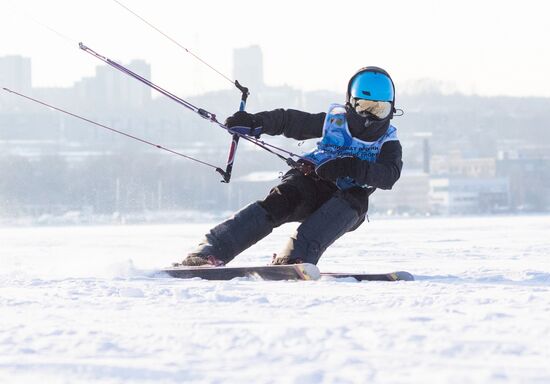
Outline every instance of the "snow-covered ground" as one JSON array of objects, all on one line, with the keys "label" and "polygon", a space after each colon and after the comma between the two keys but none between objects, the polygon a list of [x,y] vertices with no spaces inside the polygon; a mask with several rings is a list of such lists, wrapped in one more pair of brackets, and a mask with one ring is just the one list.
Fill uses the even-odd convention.
[{"label": "snow-covered ground", "polygon": [[[129,226],[0,228],[0,382],[4,383],[182,383],[550,383],[550,216],[494,217],[407,219],[376,219],[341,239],[325,255],[318,266],[325,271],[357,271],[382,272],[407,269],[418,278],[415,282],[384,283],[325,280],[313,282],[275,282],[240,279],[222,282],[155,277],[153,270],[181,259],[210,225],[205,224]],[[280,249],[293,226],[285,226],[235,260],[235,265],[267,264],[273,251]]]}]

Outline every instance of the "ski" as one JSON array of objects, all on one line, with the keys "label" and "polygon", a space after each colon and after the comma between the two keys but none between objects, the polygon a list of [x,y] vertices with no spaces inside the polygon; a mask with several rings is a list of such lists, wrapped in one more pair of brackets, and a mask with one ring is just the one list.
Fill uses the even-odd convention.
[{"label": "ski", "polygon": [[168,268],[161,271],[172,277],[185,279],[192,278],[199,278],[207,280],[228,280],[245,277],[254,278],[259,278],[265,280],[316,280],[320,278],[320,271],[315,265],[306,263],[302,264],[282,265],[255,266],[251,267],[229,267],[225,266],[217,267],[211,266],[189,267],[180,266]]},{"label": "ski", "polygon": [[194,278],[199,278],[207,280],[230,280],[236,278],[259,278],[265,280],[317,280],[322,277],[337,278],[352,278],[358,281],[414,281],[413,275],[405,271],[399,271],[388,273],[375,274],[357,273],[335,273],[325,272],[321,273],[317,267],[312,264],[305,263],[303,264],[281,265],[253,266],[249,267],[231,267],[223,266],[219,267],[211,266],[187,267],[183,266],[171,267],[160,271],[172,277],[185,279]]},{"label": "ski", "polygon": [[377,274],[353,273],[326,273],[328,272],[321,273],[321,277],[342,278],[352,278],[358,281],[414,281],[414,277],[411,273],[404,271],[396,271],[396,272]]}]

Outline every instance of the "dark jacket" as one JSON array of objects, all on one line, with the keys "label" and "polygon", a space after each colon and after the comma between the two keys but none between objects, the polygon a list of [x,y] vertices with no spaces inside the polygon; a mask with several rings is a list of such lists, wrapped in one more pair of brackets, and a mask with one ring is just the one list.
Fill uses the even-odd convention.
[{"label": "dark jacket", "polygon": [[[255,115],[262,119],[263,131],[264,134],[273,135],[281,135],[298,140],[303,140],[322,137],[324,121],[327,113],[321,113],[313,114],[291,109],[286,110],[282,109],[275,109],[277,110],[262,112]],[[365,164],[365,173],[362,180],[356,180],[361,184],[367,184],[372,187],[384,189],[391,189],[400,176],[401,170],[403,165],[402,160],[402,148],[399,141],[390,141],[383,144],[380,153],[376,162]],[[356,137],[365,141],[375,141],[387,131],[387,125],[371,132],[361,127],[352,126],[352,119],[347,119],[351,133]]]}]

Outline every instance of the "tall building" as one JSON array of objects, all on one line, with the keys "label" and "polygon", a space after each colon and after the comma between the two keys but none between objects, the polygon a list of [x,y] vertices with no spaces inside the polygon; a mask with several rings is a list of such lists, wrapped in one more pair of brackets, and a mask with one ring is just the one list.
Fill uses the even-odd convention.
[{"label": "tall building", "polygon": [[[75,84],[75,90],[78,97],[87,102],[99,107],[107,109],[128,108],[141,108],[146,106],[151,100],[151,88],[109,66],[98,66],[96,69],[96,76],[89,78],[84,78]],[[151,69],[149,64],[142,60],[134,60],[129,64],[126,67],[144,78],[151,79]]]},{"label": "tall building", "polygon": [[233,72],[233,78],[239,81],[242,85],[255,90],[262,89],[264,86],[263,69],[263,57],[261,49],[258,45],[249,46],[249,47],[234,49],[233,62],[234,67]]},{"label": "tall building", "polygon": [[[132,78],[126,77],[130,81],[125,82],[125,96],[131,106],[136,107],[145,107],[152,99],[152,91],[150,87]],[[147,79],[151,80],[151,66],[143,60],[137,60],[137,59],[130,62],[127,67],[134,72]]]},{"label": "tall building", "polygon": [[0,57],[0,84],[2,87],[6,87],[19,92],[28,92],[31,88],[32,84],[31,71],[31,59],[26,57],[11,55],[13,56],[8,56]]}]

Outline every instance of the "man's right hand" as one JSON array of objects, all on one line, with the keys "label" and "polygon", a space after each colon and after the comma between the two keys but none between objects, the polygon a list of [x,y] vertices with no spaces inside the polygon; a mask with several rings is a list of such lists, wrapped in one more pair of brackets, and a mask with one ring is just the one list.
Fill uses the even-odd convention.
[{"label": "man's right hand", "polygon": [[263,123],[261,118],[253,114],[250,114],[244,111],[239,111],[234,114],[225,120],[225,125],[231,133],[237,133],[243,135],[252,136],[257,138],[261,136],[262,130],[262,125]]}]

